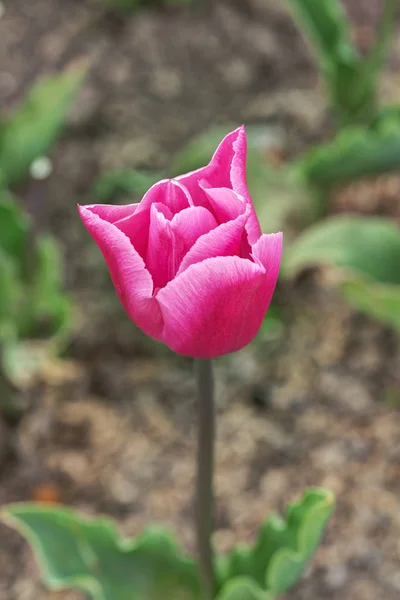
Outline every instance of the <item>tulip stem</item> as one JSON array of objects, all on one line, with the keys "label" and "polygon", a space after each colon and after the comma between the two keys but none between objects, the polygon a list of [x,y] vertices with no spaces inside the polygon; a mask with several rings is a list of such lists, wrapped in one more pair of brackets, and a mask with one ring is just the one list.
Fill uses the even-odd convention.
[{"label": "tulip stem", "polygon": [[213,489],[215,430],[215,415],[214,388],[212,360],[195,359],[195,372],[197,393],[198,419],[197,476],[196,499],[196,525],[197,545],[202,581],[209,599],[214,598],[215,586],[214,560],[211,539],[213,528],[214,498]]}]

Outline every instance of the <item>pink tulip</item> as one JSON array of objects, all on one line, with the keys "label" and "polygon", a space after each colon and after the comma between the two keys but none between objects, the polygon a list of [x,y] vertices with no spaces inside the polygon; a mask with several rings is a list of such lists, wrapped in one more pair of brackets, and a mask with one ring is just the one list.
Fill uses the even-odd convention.
[{"label": "pink tulip", "polygon": [[140,203],[128,205],[91,205],[79,207],[81,218],[102,252],[121,302],[130,319],[149,336],[164,343],[177,353],[196,358],[214,358],[243,348],[255,337],[268,309],[278,277],[282,250],[282,233],[261,235],[261,229],[246,184],[245,166],[247,146],[245,128],[241,127],[226,136],[219,146],[208,166],[174,179],[161,181],[150,188]]}]

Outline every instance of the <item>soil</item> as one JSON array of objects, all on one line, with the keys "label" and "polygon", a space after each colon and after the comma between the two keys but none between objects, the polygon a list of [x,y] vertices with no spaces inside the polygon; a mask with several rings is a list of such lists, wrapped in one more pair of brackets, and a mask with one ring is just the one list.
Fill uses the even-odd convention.
[{"label": "soil", "polygon": [[[100,172],[117,167],[166,167],[172,154],[195,134],[218,122],[273,123],[282,127],[286,152],[292,155],[327,133],[330,123],[313,61],[280,0],[234,0],[216,3],[212,12],[203,15],[186,8],[145,9],[124,17],[88,0],[6,0],[0,23],[0,94],[4,108],[12,107],[36,77],[84,57],[89,63],[89,76],[53,156],[54,170],[47,182],[26,185],[19,193],[40,226],[59,237],[65,256],[67,289],[76,303],[76,325],[64,359],[48,364],[39,383],[26,392],[28,409],[17,426],[0,421],[0,502],[31,500],[58,500],[91,514],[102,512],[116,518],[123,533],[134,536],[150,521],[170,527],[189,551],[194,549],[191,515],[195,444],[194,388],[190,361],[176,357],[135,330],[119,306],[100,255],[76,215],[76,204],[89,201],[91,186]],[[217,362],[218,429],[216,482],[217,504],[215,546],[224,552],[237,541],[251,542],[260,521],[312,485],[327,486],[337,494],[337,509],[323,542],[303,580],[286,596],[287,600],[396,600],[400,593],[400,432],[397,424],[400,389],[400,339],[394,332],[352,311],[322,274],[308,273],[295,283],[278,285],[277,298],[284,315],[284,327],[274,339],[256,341],[245,350]],[[0,598],[7,600],[81,600],[76,592],[50,593],[43,588],[28,547],[16,534],[0,527]],[[362,47],[369,45],[381,3],[370,0],[349,0],[346,5],[355,21],[354,34]],[[399,36],[382,89],[388,97],[397,90],[395,68],[400,60]],[[338,200],[338,210],[359,210],[355,189]],[[370,212],[389,212],[374,196]]]}]

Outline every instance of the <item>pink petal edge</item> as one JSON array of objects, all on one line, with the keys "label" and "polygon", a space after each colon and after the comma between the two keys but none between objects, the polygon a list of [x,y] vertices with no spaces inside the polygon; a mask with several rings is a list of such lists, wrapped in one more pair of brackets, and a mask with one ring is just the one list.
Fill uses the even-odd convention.
[{"label": "pink petal edge", "polygon": [[159,340],[163,325],[161,312],[157,301],[153,296],[153,280],[146,268],[144,261],[132,245],[128,237],[114,225],[104,220],[85,206],[78,206],[78,210],[85,227],[91,235],[101,251],[109,268],[111,277],[121,302],[131,320],[136,324],[149,336]]}]

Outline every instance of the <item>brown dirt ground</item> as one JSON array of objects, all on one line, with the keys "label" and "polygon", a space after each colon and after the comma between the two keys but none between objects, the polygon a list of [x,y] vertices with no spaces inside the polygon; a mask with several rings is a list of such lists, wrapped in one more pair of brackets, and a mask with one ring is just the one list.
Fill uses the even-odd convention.
[{"label": "brown dirt ground", "polygon": [[[0,96],[5,107],[11,106],[38,75],[58,68],[84,55],[90,67],[88,80],[72,113],[65,136],[54,152],[54,175],[38,190],[30,184],[20,194],[41,224],[60,236],[66,256],[66,284],[77,304],[76,327],[65,361],[50,364],[43,375],[43,381],[28,392],[29,410],[16,428],[0,421],[0,503],[54,496],[89,513],[103,512],[117,518],[125,534],[136,534],[145,524],[156,521],[171,527],[190,551],[194,547],[191,520],[194,450],[193,384],[190,361],[174,357],[136,332],[119,307],[100,256],[76,216],[76,202],[85,203],[96,174],[108,168],[126,166],[165,167],[172,152],[210,124],[231,121],[279,123],[284,131],[286,150],[291,154],[323,135],[329,122],[313,64],[298,33],[279,0],[235,0],[217,3],[213,14],[201,17],[186,10],[144,10],[126,19],[106,11],[96,2],[76,0],[5,0],[5,14],[0,20]],[[289,600],[396,600],[400,593],[400,434],[398,426],[400,343],[395,333],[349,310],[322,276],[309,274],[293,285],[280,285],[276,296],[285,313],[285,328],[276,340],[256,344],[217,363],[218,409],[216,546],[224,552],[237,540],[251,541],[260,521],[310,485],[326,485],[338,494],[338,507],[325,539],[303,581],[285,597]],[[49,593],[41,586],[31,554],[19,537],[2,527],[0,531],[0,598],[6,600],[79,600],[77,593]],[[369,0],[354,0],[347,5],[356,21],[355,34],[361,45],[368,45],[380,4]],[[397,87],[398,78],[393,70],[383,86],[388,94]],[[400,57],[398,36],[392,61],[397,67]],[[347,193],[345,204],[357,208],[357,200]],[[371,212],[379,212],[380,203],[371,199]]]}]

